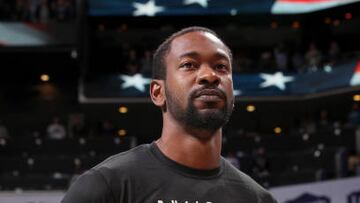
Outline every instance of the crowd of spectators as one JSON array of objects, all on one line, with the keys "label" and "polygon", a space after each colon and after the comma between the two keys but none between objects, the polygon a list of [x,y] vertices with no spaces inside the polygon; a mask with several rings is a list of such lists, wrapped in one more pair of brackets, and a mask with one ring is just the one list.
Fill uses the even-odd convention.
[{"label": "crowd of spectators", "polygon": [[[304,51],[300,51],[300,49],[291,49],[283,43],[280,43],[271,49],[255,53],[246,53],[236,49],[233,54],[234,57],[233,68],[234,73],[246,73],[269,72],[277,72],[277,71],[303,74],[304,73],[312,73],[320,71],[326,71],[326,69],[344,61],[342,55],[339,44],[335,41],[331,41],[324,51],[320,49],[314,42],[309,43],[308,48]],[[143,50],[132,47],[123,51],[123,58],[126,65],[120,68],[119,72],[131,75],[138,73],[149,75],[151,74],[151,67],[153,50],[147,49]]]},{"label": "crowd of spectators", "polygon": [[[327,110],[323,109],[316,114],[308,117],[304,117],[297,121],[293,128],[288,131],[283,135],[278,135],[278,137],[285,136],[291,139],[299,139],[306,143],[314,142],[314,145],[309,145],[303,144],[309,148],[304,147],[297,149],[285,149],[285,154],[267,149],[266,144],[262,140],[267,136],[255,131],[247,131],[243,129],[235,129],[227,134],[230,138],[224,137],[224,147],[227,151],[227,145],[232,142],[231,137],[238,136],[241,138],[240,142],[251,138],[256,144],[250,152],[240,148],[225,153],[225,158],[229,160],[236,167],[250,175],[265,187],[269,186],[270,179],[279,175],[277,170],[273,171],[277,164],[273,162],[273,158],[268,157],[283,157],[283,161],[287,155],[293,154],[297,154],[301,157],[309,156],[307,154],[312,153],[315,160],[319,163],[325,161],[320,161],[319,157],[329,157],[331,168],[323,166],[316,169],[310,167],[319,167],[317,166],[307,166],[308,168],[304,168],[304,165],[298,164],[296,159],[292,161],[295,163],[290,170],[295,174],[302,170],[313,170],[313,180],[319,181],[328,179],[355,176],[360,176],[360,111],[359,104],[355,102],[346,119],[344,120],[333,118]],[[345,139],[344,136],[353,138],[347,138],[351,140],[347,147],[345,141],[338,143],[333,140],[340,139]],[[354,129],[349,131],[350,135],[344,132],[348,129]],[[284,174],[287,168],[282,168]],[[307,158],[309,163],[311,163],[311,159]],[[309,141],[310,139],[319,141]],[[291,145],[291,143],[286,144]]]},{"label": "crowd of spectators", "polygon": [[[32,136],[32,137],[56,140],[70,139],[84,137],[82,138],[93,137],[114,137],[119,136],[118,130],[121,126],[116,126],[112,121],[108,119],[102,120],[97,121],[95,124],[87,122],[83,113],[71,113],[67,118],[61,117],[56,115],[51,118],[46,125],[41,127],[28,130],[22,132],[24,136]],[[14,135],[14,129],[9,128],[4,121],[0,120],[0,138],[9,139],[14,136],[20,136],[18,135]]]},{"label": "crowd of spectators", "polygon": [[333,40],[321,50],[316,43],[312,42],[309,43],[306,49],[302,50],[299,46],[292,46],[285,43],[280,43],[269,49],[255,54],[255,56],[249,56],[248,54],[240,52],[235,52],[234,63],[234,71],[239,72],[273,72],[278,71],[300,73],[310,73],[319,71],[323,71],[325,67],[334,65],[337,63],[342,61],[342,53],[339,45],[337,41]]},{"label": "crowd of spectators", "polygon": [[[342,132],[347,128],[355,129],[356,133],[355,137],[359,146],[352,148],[347,148],[339,144],[336,148],[336,155],[331,155],[335,161],[339,156],[339,165],[338,169],[320,168],[314,172],[314,179],[323,180],[336,177],[345,177],[349,176],[360,175],[360,117],[360,111],[359,104],[355,102],[353,106],[348,113],[348,117],[342,121],[334,119],[327,110],[321,110],[318,114],[307,117],[301,118],[298,123],[294,128],[288,131],[286,136],[300,136],[305,143],[311,137],[318,136],[325,130],[335,136],[340,136]],[[237,131],[226,131],[224,139],[224,157],[228,160],[236,167],[251,175],[255,179],[266,187],[270,185],[269,181],[274,175],[272,159],[268,159],[270,150],[271,156],[277,156],[275,152],[268,149],[261,141],[265,136],[258,132],[249,131],[237,129]],[[36,137],[53,140],[73,139],[99,137],[116,138],[120,136],[125,136],[120,133],[119,127],[110,120],[101,120],[95,125],[87,122],[85,114],[81,113],[73,113],[66,118],[62,118],[55,116],[49,120],[48,125],[43,127],[43,129],[31,134]],[[227,143],[231,142],[232,136],[239,136],[237,135],[253,139],[257,146],[251,146],[251,151],[246,152],[240,149],[234,151],[227,149]],[[0,139],[11,139],[11,137],[5,123],[0,121]],[[292,169],[295,173],[300,170],[298,165],[294,165]],[[320,150],[324,150],[324,145],[320,143],[316,143]],[[299,150],[308,153],[306,148]],[[287,151],[287,153],[293,153],[293,151]],[[333,174],[329,176],[331,169]],[[284,156],[279,153],[279,157]],[[317,156],[315,152],[314,156]]]},{"label": "crowd of spectators", "polygon": [[12,1],[4,0],[0,0],[0,20],[3,21],[31,22],[36,23],[48,23],[53,21],[60,22],[69,21],[74,20],[75,16],[75,0],[16,0]]},{"label": "crowd of spectators", "polygon": [[312,42],[308,44],[308,48],[303,51],[297,47],[292,47],[283,43],[278,44],[271,49],[266,50],[249,57],[246,53],[239,52],[234,54],[234,72],[274,72],[279,71],[283,72],[306,73],[310,73],[324,70],[325,66],[332,66],[341,61],[341,53],[339,44],[335,41],[331,41],[328,46],[321,50],[316,43]]}]

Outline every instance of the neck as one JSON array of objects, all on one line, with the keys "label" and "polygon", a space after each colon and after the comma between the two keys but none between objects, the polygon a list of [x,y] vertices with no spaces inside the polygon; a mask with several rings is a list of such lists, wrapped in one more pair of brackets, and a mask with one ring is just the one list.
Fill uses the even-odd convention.
[{"label": "neck", "polygon": [[221,140],[222,136],[222,132],[221,128],[217,130],[213,131],[202,129],[193,129],[187,128],[183,126],[173,119],[167,118],[164,114],[164,120],[163,118],[164,125],[162,133],[161,138],[156,141],[156,143],[160,150],[169,158],[185,166],[197,169],[212,169],[216,168],[220,166]]}]

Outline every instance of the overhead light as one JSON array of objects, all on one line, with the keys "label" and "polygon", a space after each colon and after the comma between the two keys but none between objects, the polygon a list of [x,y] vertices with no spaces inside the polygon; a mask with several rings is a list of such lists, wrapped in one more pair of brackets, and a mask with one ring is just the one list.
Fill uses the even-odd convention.
[{"label": "overhead light", "polygon": [[280,134],[282,131],[283,130],[279,127],[275,127],[274,130],[274,131],[276,134]]},{"label": "overhead light", "polygon": [[314,153],[314,157],[319,158],[321,154],[321,151],[320,150],[316,150]]},{"label": "overhead light", "polygon": [[360,101],[360,95],[359,94],[355,94],[354,96],[353,94],[353,101],[357,101],[356,102]]},{"label": "overhead light", "polygon": [[76,50],[72,50],[70,56],[71,54],[71,58],[76,59],[78,56],[78,52]]},{"label": "overhead light", "polygon": [[121,136],[121,137],[126,135],[127,133],[128,132],[124,129],[120,129],[119,131],[118,129],[118,135]]},{"label": "overhead light", "polygon": [[248,105],[246,108],[247,111],[249,112],[253,112],[257,109],[256,108],[254,105]]},{"label": "overhead light", "polygon": [[44,82],[48,82],[50,79],[49,75],[45,74],[43,74],[40,76],[40,80]]},{"label": "overhead light", "polygon": [[238,12],[236,9],[231,9],[230,12],[231,17],[232,16],[236,16]]},{"label": "overhead light", "polygon": [[128,108],[124,106],[122,106],[118,108],[118,112],[124,114],[128,112]]},{"label": "overhead light", "polygon": [[81,164],[81,160],[79,158],[75,158],[74,161],[75,166],[78,166],[78,168]]},{"label": "overhead light", "polygon": [[309,139],[309,134],[305,133],[305,135],[304,133],[302,137],[303,141],[308,141]]}]

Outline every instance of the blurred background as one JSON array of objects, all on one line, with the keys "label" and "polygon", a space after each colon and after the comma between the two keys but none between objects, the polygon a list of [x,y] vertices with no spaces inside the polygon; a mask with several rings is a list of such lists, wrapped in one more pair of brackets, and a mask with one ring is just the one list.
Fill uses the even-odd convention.
[{"label": "blurred background", "polygon": [[152,54],[159,44],[172,33],[182,28],[195,25],[208,27],[216,31],[233,51],[234,86],[236,98],[235,109],[231,119],[224,130],[223,155],[238,168],[272,191],[280,203],[341,202],[360,203],[360,135],[360,0],[226,0],[133,0],[0,0],[0,202],[59,202],[70,183],[79,175],[111,155],[127,150],[140,144],[152,142],[160,136],[162,121],[160,110],[152,104],[148,96],[151,73]]}]

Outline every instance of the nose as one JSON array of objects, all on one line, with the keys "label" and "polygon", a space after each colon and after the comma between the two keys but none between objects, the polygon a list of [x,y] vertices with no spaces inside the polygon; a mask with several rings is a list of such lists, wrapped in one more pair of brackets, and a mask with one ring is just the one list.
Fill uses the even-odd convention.
[{"label": "nose", "polygon": [[198,74],[197,83],[201,85],[212,85],[217,86],[220,82],[220,77],[219,77],[214,69],[207,65],[202,65],[199,70]]}]

